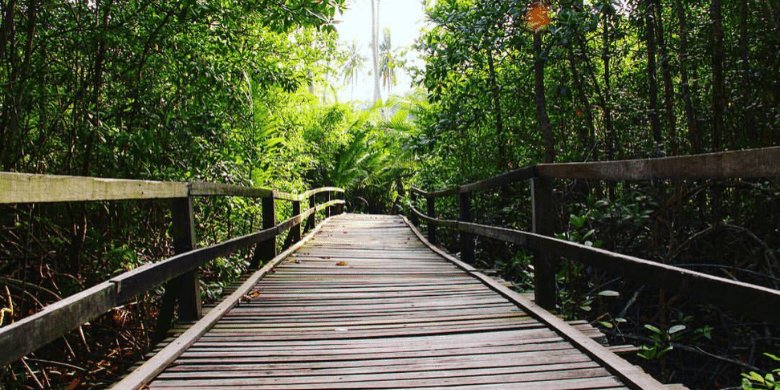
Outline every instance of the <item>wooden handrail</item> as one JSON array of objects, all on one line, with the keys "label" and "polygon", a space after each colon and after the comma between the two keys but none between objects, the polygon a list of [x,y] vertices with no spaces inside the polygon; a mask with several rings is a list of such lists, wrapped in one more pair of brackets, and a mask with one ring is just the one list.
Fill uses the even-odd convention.
[{"label": "wooden handrail", "polygon": [[274,196],[274,191],[270,189],[249,187],[219,183],[214,183],[194,182],[190,184],[189,196],[238,196],[256,198],[266,198]]},{"label": "wooden handrail", "polygon": [[627,278],[637,282],[664,289],[668,291],[696,298],[701,301],[716,304],[743,314],[749,317],[772,323],[780,323],[780,291],[750,284],[727,279],[639,258],[537,234],[518,230],[452,220],[439,220],[428,217],[412,207],[412,211],[420,218],[440,226],[448,227],[464,232],[515,244],[531,249],[543,251],[552,255],[572,259]]},{"label": "wooden handrail", "polygon": [[413,186],[410,190],[422,196],[434,198],[497,188],[513,183],[540,177],[555,179],[636,180],[667,179],[716,179],[770,177],[780,177],[780,146],[757,149],[649,159],[622,160],[601,162],[587,162],[540,164],[524,167],[479,181],[441,190],[427,192]]},{"label": "wooden handrail", "polygon": [[[461,241],[475,235],[491,238],[524,246],[535,251],[535,291],[537,304],[548,309],[555,308],[555,256],[566,257],[636,281],[718,305],[750,317],[773,323],[780,323],[780,291],[755,285],[730,280],[702,273],[553,238],[550,226],[543,226],[550,221],[552,213],[550,179],[642,180],[659,179],[711,179],[780,177],[780,147],[663,158],[604,162],[549,164],[540,164],[519,169],[483,180],[440,191],[426,192],[417,188],[411,188],[412,194],[424,196],[428,199],[428,216],[410,205],[410,211],[416,217],[429,222],[429,235],[438,225],[461,231]],[[460,217],[458,221],[437,219],[432,202],[438,196],[460,194],[460,215],[464,215],[463,195],[476,191],[497,188],[523,180],[532,180],[534,233],[473,223]],[[461,246],[462,258],[469,257],[468,247]]]},{"label": "wooden handrail", "polygon": [[57,202],[150,199],[178,198],[188,196],[188,184],[179,182],[165,182],[138,180],[108,179],[87,177],[31,174],[6,172],[0,172],[0,204]]},{"label": "wooden handrail", "polygon": [[[254,188],[215,183],[158,182],[149,181],[104,179],[84,177],[24,174],[0,172],[0,204],[46,202],[124,200],[135,199],[173,199],[174,220],[175,240],[185,239],[190,242],[174,256],[160,262],[148,264],[125,273],[48,306],[41,311],[0,329],[0,350],[7,351],[0,355],[0,366],[12,362],[52,341],[83,324],[143,293],[167,282],[166,294],[179,295],[183,291],[169,291],[175,286],[183,290],[197,288],[197,268],[211,260],[257,244],[255,254],[270,247],[275,258],[275,236],[288,230],[300,228],[301,223],[322,209],[343,208],[345,200],[335,199],[316,205],[314,195],[323,192],[343,193],[343,189],[336,187],[323,187],[297,195],[261,188]],[[259,231],[205,248],[192,249],[192,208],[190,198],[196,196],[216,196],[220,195],[289,200],[300,206],[300,201],[307,199],[312,202],[309,208],[280,223],[275,223]],[[195,294],[196,303],[179,306],[195,307],[196,316],[200,316],[199,297]],[[192,275],[187,281],[189,287],[171,283],[188,275]],[[274,215],[273,202],[263,202],[272,206],[263,213]],[[171,311],[175,298],[169,304]],[[167,314],[168,322],[173,314]],[[300,230],[296,237],[300,241]],[[60,185],[65,190],[57,190]]]},{"label": "wooden handrail", "polygon": [[344,192],[340,187],[323,187],[310,190],[301,194],[293,194],[281,191],[258,187],[249,187],[220,183],[192,182],[170,182],[126,179],[113,179],[73,176],[0,172],[0,204],[69,202],[80,201],[98,201],[148,199],[162,199],[183,198],[189,196],[238,196],[254,198],[270,198],[291,201],[303,201],[316,194],[324,192]]},{"label": "wooden handrail", "polygon": [[603,162],[547,164],[536,165],[537,176],[562,179],[638,180],[667,179],[717,179],[771,177],[780,177],[780,146],[766,148],[683,156],[649,159],[611,161]]}]

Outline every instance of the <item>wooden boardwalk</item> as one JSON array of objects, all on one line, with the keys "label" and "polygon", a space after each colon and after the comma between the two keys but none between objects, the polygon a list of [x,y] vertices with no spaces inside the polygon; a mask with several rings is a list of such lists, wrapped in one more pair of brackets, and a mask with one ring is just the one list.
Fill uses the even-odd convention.
[{"label": "wooden boardwalk", "polygon": [[609,365],[612,357],[582,351],[582,346],[567,339],[571,329],[553,331],[528,310],[519,308],[516,301],[474,272],[432,251],[399,216],[340,215],[329,220],[316,235],[262,278],[244,301],[230,311],[150,383],[148,388],[269,389],[380,389],[399,388],[432,389],[445,388],[486,389],[592,389],[655,388],[657,383],[638,372],[640,386],[625,384]]}]

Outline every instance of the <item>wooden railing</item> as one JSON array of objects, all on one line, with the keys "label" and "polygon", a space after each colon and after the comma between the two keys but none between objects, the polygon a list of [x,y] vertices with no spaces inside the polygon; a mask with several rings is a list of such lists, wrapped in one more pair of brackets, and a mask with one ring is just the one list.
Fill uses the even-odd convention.
[{"label": "wooden railing", "polygon": [[[0,172],[0,204],[101,201],[118,200],[166,199],[171,201],[173,245],[176,255],[165,260],[144,265],[45,307],[42,311],[0,329],[0,366],[12,362],[75,329],[85,323],[141,294],[165,283],[165,291],[157,328],[164,333],[169,327],[177,301],[180,320],[195,320],[201,317],[201,308],[198,278],[198,268],[211,260],[251,246],[256,245],[250,267],[255,269],[262,262],[273,259],[277,255],[276,236],[289,230],[289,244],[301,240],[301,226],[304,221],[310,230],[315,226],[316,213],[324,209],[326,216],[344,211],[343,188],[323,187],[297,195],[264,188],[253,188],[213,183],[162,182]],[[262,230],[208,247],[195,249],[196,241],[192,198],[198,196],[238,196],[262,199]],[[292,201],[292,217],[278,224],[275,219],[275,200]],[[309,208],[301,213],[301,202],[309,201]],[[324,203],[317,205],[317,194],[326,197]],[[331,199],[331,194],[338,194],[340,199]]]},{"label": "wooden railing", "polygon": [[[459,231],[461,259],[469,263],[474,260],[474,235],[486,237],[523,246],[534,251],[535,303],[547,309],[555,309],[557,257],[565,257],[635,281],[671,292],[685,295],[730,309],[747,316],[773,323],[780,323],[780,291],[755,285],[718,277],[635,257],[612,252],[550,237],[553,233],[554,206],[552,199],[552,179],[633,180],[680,179],[780,178],[780,147],[759,149],[665,158],[585,163],[542,164],[526,167],[480,181],[443,190],[428,192],[412,187],[411,220],[416,223],[420,218],[428,223],[428,241],[437,242],[436,226],[442,226]],[[531,180],[533,219],[531,232],[472,223],[470,200],[473,193],[501,187],[525,180]],[[436,219],[435,198],[458,195],[459,220]],[[413,207],[417,194],[427,199],[427,215]]]}]

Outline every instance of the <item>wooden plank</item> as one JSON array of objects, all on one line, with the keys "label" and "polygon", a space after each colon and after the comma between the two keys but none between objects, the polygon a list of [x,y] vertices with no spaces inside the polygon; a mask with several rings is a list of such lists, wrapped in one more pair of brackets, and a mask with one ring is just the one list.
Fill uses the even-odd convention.
[{"label": "wooden plank", "polygon": [[31,174],[6,172],[0,172],[0,204],[51,202],[86,201],[181,198],[188,196],[188,183],[116,179],[108,179],[87,177]]},{"label": "wooden plank", "polygon": [[451,188],[437,191],[433,191],[424,193],[423,195],[427,197],[434,198],[448,196],[453,195],[457,195],[460,191],[460,187],[456,186]]},{"label": "wooden plank", "polygon": [[304,200],[313,196],[319,193],[326,192],[338,192],[343,193],[345,189],[338,187],[321,187],[319,188],[310,190],[299,195],[299,200]]},{"label": "wooden plank", "polygon": [[686,179],[716,179],[776,177],[780,176],[780,147],[764,148],[686,156],[633,160],[601,162],[541,164],[536,166],[536,171],[539,176],[553,178],[580,179],[621,180]]},{"label": "wooden plank", "polygon": [[[488,276],[476,271],[469,274],[480,280],[487,286],[519,306],[525,311],[554,330],[582,351],[610,370],[613,374],[619,376],[630,387],[637,389],[651,390],[655,389],[662,390],[664,386],[636,367],[630,364],[580,332],[559,318],[540,307]],[[468,223],[463,223],[458,226],[481,227],[491,228],[486,226]],[[534,237],[548,240],[561,241],[531,233],[521,233],[530,234]],[[458,261],[454,257],[444,254],[445,258],[450,261]],[[470,229],[475,233],[481,229]],[[507,229],[502,229],[505,234]]]},{"label": "wooden plank", "polygon": [[721,306],[752,318],[773,323],[780,323],[780,291],[759,286],[727,279],[677,267],[591,247],[576,243],[516,230],[474,224],[460,223],[457,228],[487,237],[499,239],[542,251],[555,256],[565,257],[644,284]]},{"label": "wooden plank", "polygon": [[302,229],[301,228],[301,221],[309,215],[301,215],[301,201],[299,200],[292,202],[292,212],[293,216],[298,216],[298,222],[291,229],[289,234],[291,237],[291,243],[295,243],[300,241]]},{"label": "wooden plank", "polygon": [[[319,378],[306,378],[300,375],[295,375],[293,370],[264,370],[262,366],[255,365],[228,370],[222,371],[223,367],[219,367],[220,371],[213,371],[199,370],[192,372],[167,372],[160,375],[160,379],[212,378],[229,377],[249,377],[282,378],[293,383],[316,383],[316,380],[334,382],[342,375],[351,375],[350,381],[359,381],[392,379],[399,373],[407,374],[412,373],[414,378],[423,378],[506,374],[515,373],[552,371],[591,368],[597,368],[598,364],[588,361],[579,361],[575,357],[566,362],[565,356],[554,356],[562,362],[533,365],[513,365],[501,367],[484,367],[485,362],[475,362],[475,367],[465,368],[451,364],[444,366],[425,365],[409,366],[390,366],[390,371],[383,367],[375,367],[376,371],[366,372],[360,368],[344,370],[338,369],[318,369],[311,374],[316,374]],[[209,367],[198,367],[206,369]]]},{"label": "wooden plank", "polygon": [[[448,255],[447,253],[437,247],[427,240],[425,238],[414,225],[404,218],[404,220],[412,231],[422,243],[430,248],[433,252],[442,257],[447,258],[450,262],[454,263],[457,267],[467,272],[471,272],[476,271],[476,268],[468,264]],[[457,227],[457,220],[456,225]]]},{"label": "wooden plank", "polygon": [[[461,260],[467,263],[475,263],[475,249],[474,236],[467,232],[461,231],[459,239],[460,249],[460,256]],[[470,194],[467,192],[463,192],[458,195],[459,214],[458,221],[467,222],[471,222],[472,220],[470,208],[471,208]]]},{"label": "wooden plank", "polygon": [[537,177],[568,179],[623,180],[684,179],[716,179],[776,177],[780,176],[780,146],[756,149],[674,157],[597,162],[586,162],[541,164],[525,167],[476,182],[462,185],[445,190],[428,192],[412,186],[411,191],[422,196],[439,197],[496,188],[520,181],[528,180]]},{"label": "wooden plank", "polygon": [[[393,388],[462,387],[537,388],[544,382],[551,388],[619,388],[624,386],[608,372],[562,338],[471,274],[476,269],[449,257],[454,266],[437,254],[426,254],[420,250],[419,232],[403,233],[407,221],[401,217],[349,216],[332,217],[311,242],[271,270],[249,290],[249,294],[196,342],[156,379],[149,384],[149,388]],[[408,243],[387,239],[403,234],[409,238]]]},{"label": "wooden plank", "polygon": [[[179,199],[173,199],[171,208],[173,244],[175,253],[179,254],[188,252],[192,250],[196,247],[197,240],[195,230],[195,226],[193,204],[191,197]],[[178,306],[177,312],[180,320],[185,321],[193,321],[199,319],[201,315],[201,307],[200,288],[197,268],[180,275],[176,286],[180,290],[175,292],[177,294]]]},{"label": "wooden plank", "polygon": [[528,180],[536,177],[535,166],[528,166],[515,170],[473,183],[461,185],[459,189],[460,193],[466,193],[479,191],[498,188],[520,181]]},{"label": "wooden plank", "polygon": [[[534,267],[534,290],[536,303],[548,310],[554,310],[557,296],[556,284],[558,263],[556,259],[545,251],[535,250],[533,256],[532,263]],[[532,201],[532,221],[534,233],[545,236],[551,236],[554,232],[555,209],[553,202],[552,180],[548,178],[534,178],[531,183]]]},{"label": "wooden plank", "polygon": [[[495,370],[489,375],[485,375],[486,370],[472,371],[467,370],[433,371],[425,373],[416,373],[412,379],[402,373],[325,376],[315,375],[283,378],[284,388],[294,388],[294,386],[315,385],[319,388],[370,389],[404,388],[426,386],[487,384],[508,382],[515,383],[547,381],[553,380],[610,377],[603,369],[590,367],[586,368],[578,368],[570,367],[564,370],[544,370],[542,366],[536,366],[537,371],[531,370],[515,370],[521,372],[511,372],[514,370]],[[228,386],[254,385],[259,386],[279,386],[281,379],[256,375],[249,375],[230,378],[188,378],[184,380],[171,380],[155,382],[153,387],[192,386],[199,387],[213,385]]]},{"label": "wooden plank", "polygon": [[[438,219],[434,217],[430,217],[427,215],[420,212],[414,207],[410,207],[412,212],[418,217],[433,225],[433,226],[429,226],[429,232],[432,228],[435,233],[435,230],[434,226],[445,226],[443,227],[456,228],[457,226],[457,220],[448,220]],[[430,237],[427,241],[431,241]]]},{"label": "wooden plank", "polygon": [[295,201],[301,199],[298,195],[280,191],[274,190],[273,194],[273,198],[275,199],[289,201]]},{"label": "wooden plank", "polygon": [[66,334],[80,325],[93,319],[115,307],[118,303],[115,285],[110,282],[104,282],[47,306],[41,311],[4,327],[0,328],[0,350],[6,351],[0,354],[0,365],[4,365],[12,362]]},{"label": "wooden plank", "polygon": [[313,237],[322,225],[319,225],[300,241],[277,256],[263,267],[254,273],[234,292],[221,303],[211,310],[199,321],[140,367],[111,387],[113,389],[119,389],[134,390],[144,385],[161,372],[182,353],[213,326],[233,307],[238,304],[239,300],[251,290],[261,278],[288,255],[296,250]]},{"label": "wooden plank", "polygon": [[247,187],[235,185],[219,183],[192,182],[190,185],[190,196],[236,196],[256,198],[268,198],[274,196],[274,191],[270,189],[257,187]]},{"label": "wooden plank", "polygon": [[193,250],[167,259],[157,263],[148,264],[114,277],[110,281],[116,284],[118,302],[123,302],[136,295],[144,292],[178,276],[195,269],[213,259],[217,257],[223,256],[265,240],[276,235],[278,229],[274,228],[263,230],[240,237],[235,238],[213,246]]},{"label": "wooden plank", "polygon": [[645,390],[665,390],[664,385],[649,376],[636,366],[632,365],[608,350],[597,342],[584,335],[566,323],[561,319],[552,314],[487,276],[478,272],[471,273],[487,285],[517,304],[530,314],[549,326],[582,351],[611,371],[615,375],[621,378],[629,387]]},{"label": "wooden plank", "polygon": [[[610,377],[601,377],[571,378],[570,375],[577,375],[569,371],[565,371],[559,378],[545,378],[546,373],[531,375],[480,376],[432,380],[420,380],[404,378],[400,378],[390,381],[362,382],[327,383],[318,383],[315,388],[322,389],[386,389],[390,388],[443,389],[461,388],[476,389],[497,388],[524,390],[556,390],[609,388],[619,386],[619,382]],[[162,388],[173,389],[171,388],[206,387],[213,389],[254,389],[258,390],[273,389],[280,389],[279,384],[255,384],[250,380],[235,380],[222,383],[203,382],[195,384],[172,384],[168,386],[163,383],[156,383],[149,389]],[[283,385],[285,390],[312,389],[312,384],[297,384],[293,385]],[[590,375],[589,371],[582,375]]]}]

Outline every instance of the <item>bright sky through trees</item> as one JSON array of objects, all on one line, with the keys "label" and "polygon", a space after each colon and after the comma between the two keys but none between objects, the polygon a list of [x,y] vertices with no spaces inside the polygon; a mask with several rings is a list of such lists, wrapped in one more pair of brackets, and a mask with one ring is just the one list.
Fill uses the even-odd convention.
[{"label": "bright sky through trees", "polygon": [[[345,46],[355,41],[360,52],[365,58],[365,66],[359,71],[358,82],[354,90],[354,98],[351,85],[344,85],[338,88],[339,101],[360,100],[370,102],[373,95],[373,88],[371,72],[371,13],[370,0],[353,0],[348,2],[347,10],[336,18],[340,23],[336,25],[339,35],[340,42]],[[406,56],[407,66],[419,65],[417,52],[410,49],[425,24],[425,19],[422,0],[386,0],[381,2],[379,16],[380,32],[386,28],[390,29],[394,48],[410,48]],[[410,90],[411,78],[405,70],[397,69],[397,83],[391,90],[391,94],[404,94]],[[388,95],[387,90],[383,88],[382,96],[385,100]]]}]

